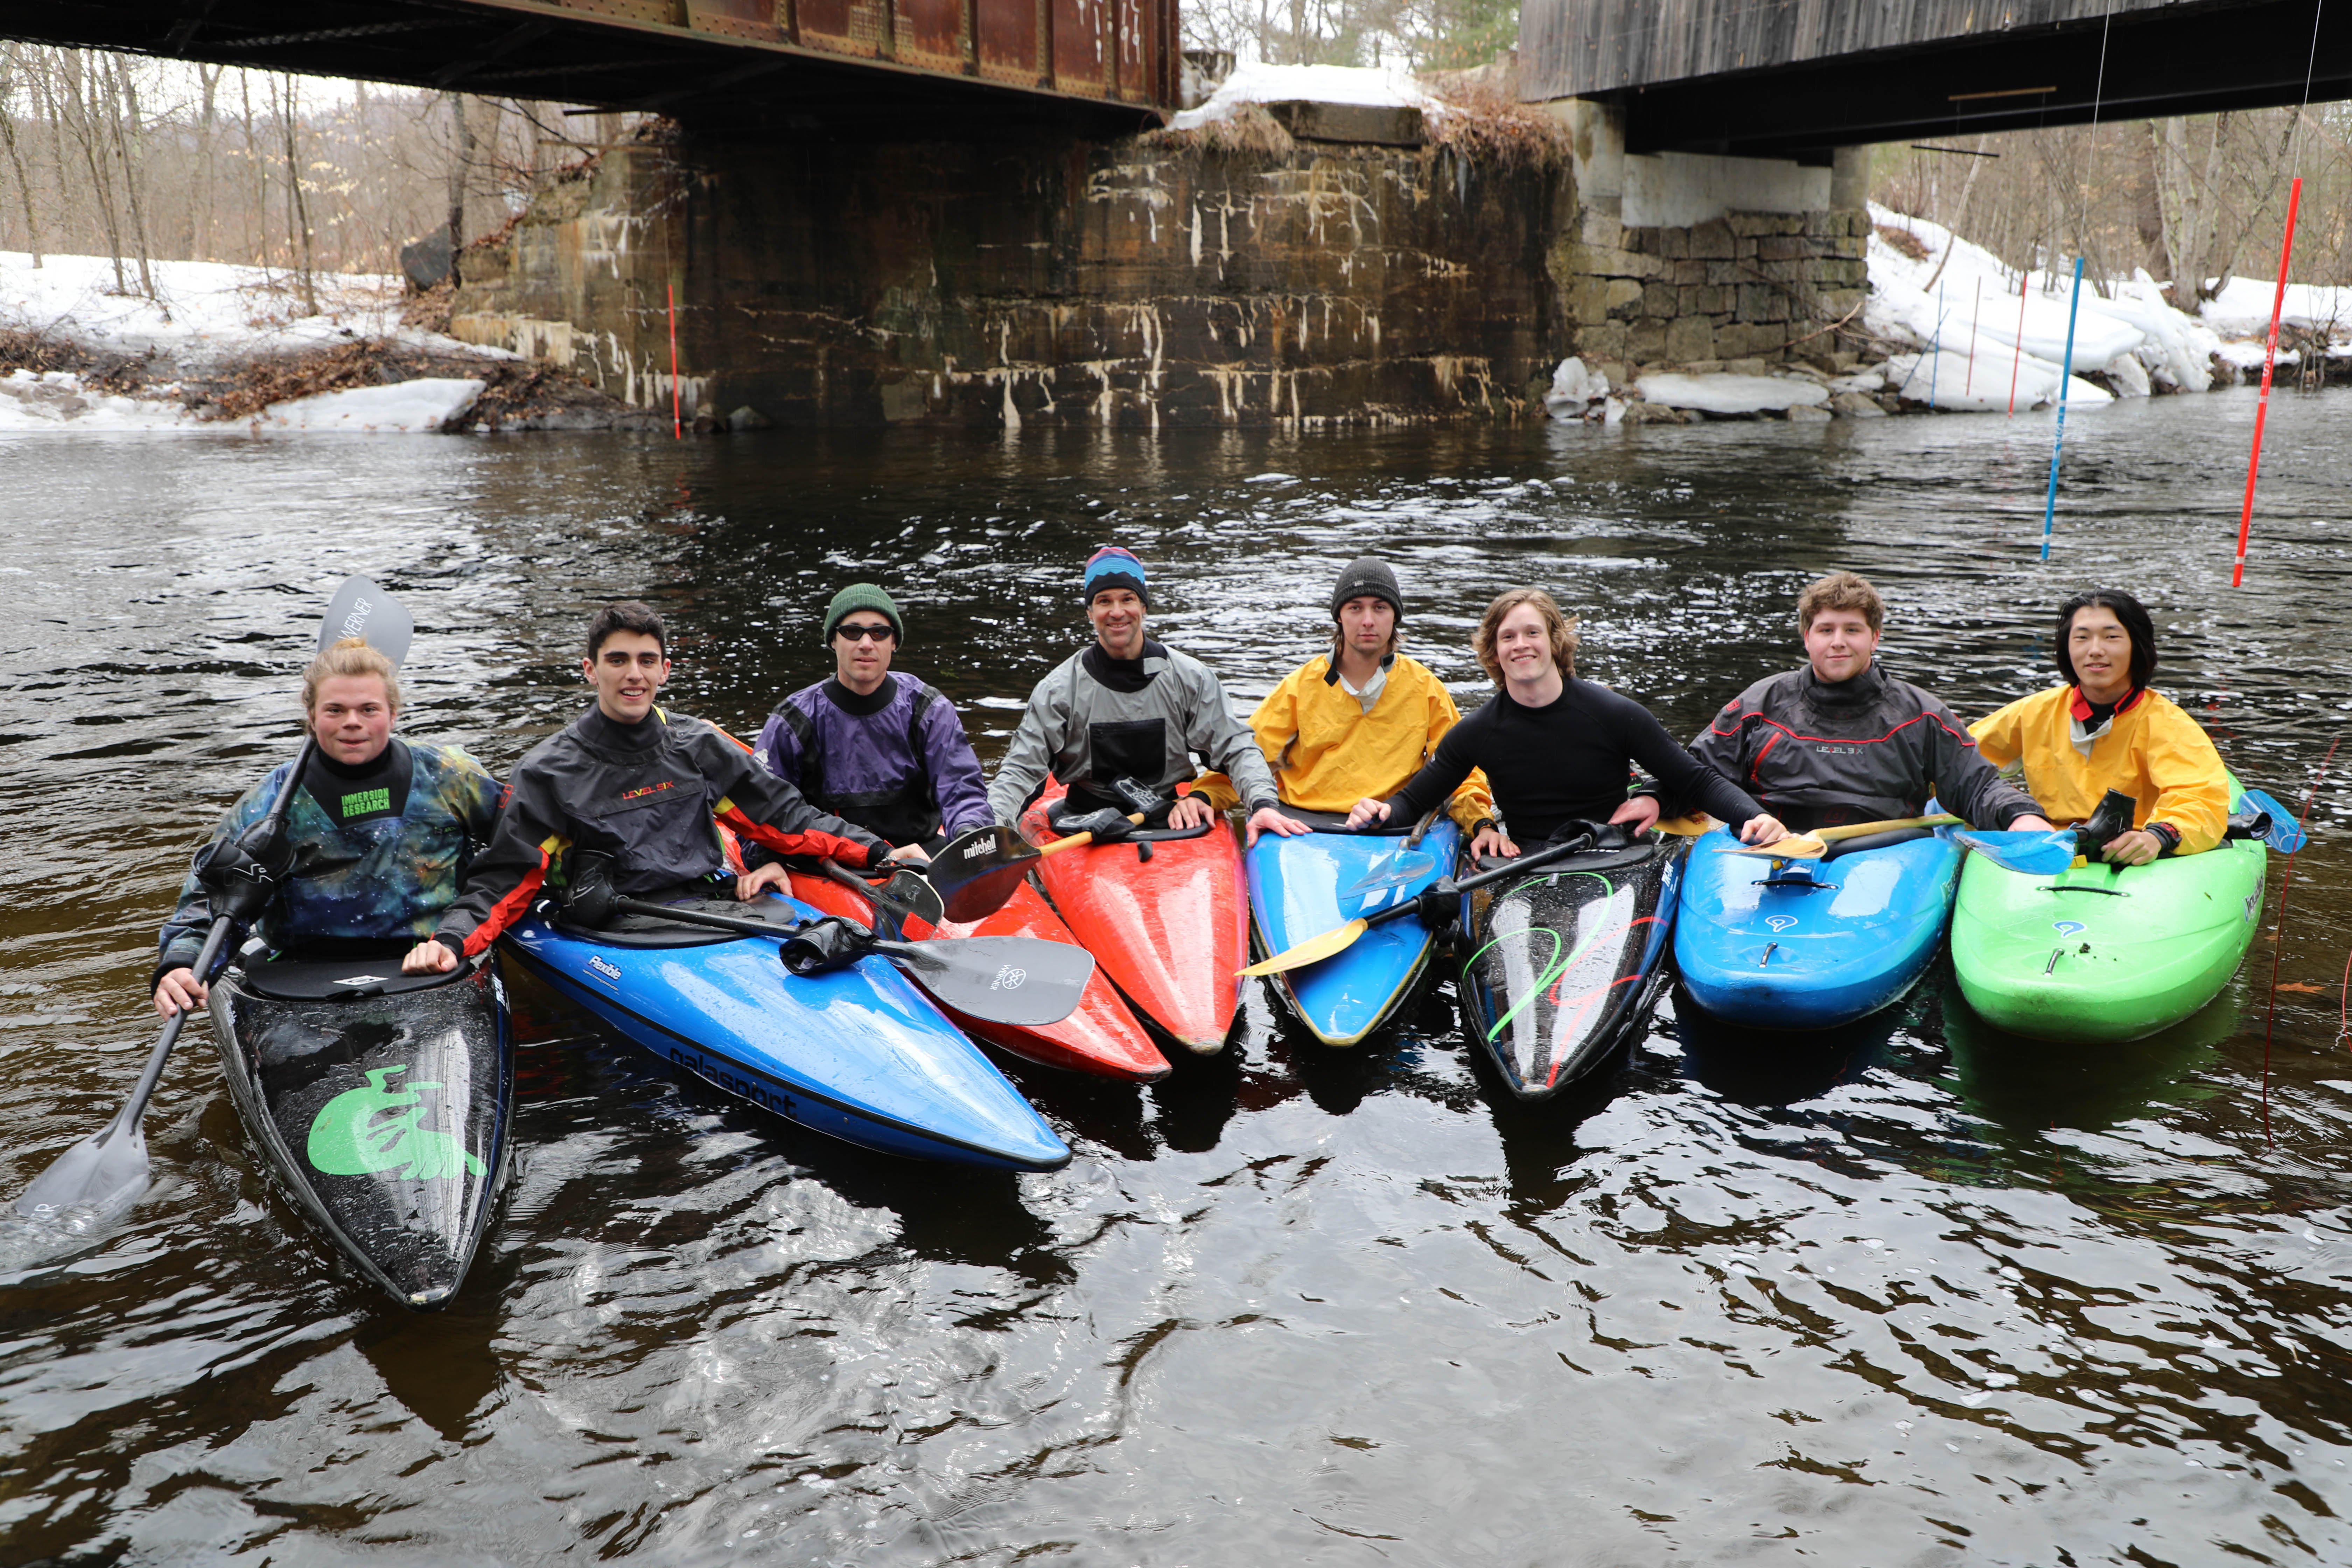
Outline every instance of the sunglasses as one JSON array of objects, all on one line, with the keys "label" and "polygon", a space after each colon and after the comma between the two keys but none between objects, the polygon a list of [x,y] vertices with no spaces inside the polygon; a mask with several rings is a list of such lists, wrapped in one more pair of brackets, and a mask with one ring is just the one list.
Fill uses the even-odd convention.
[{"label": "sunglasses", "polygon": [[845,623],[836,627],[835,637],[852,641],[867,640],[877,642],[893,637],[893,629],[888,624],[852,624]]}]

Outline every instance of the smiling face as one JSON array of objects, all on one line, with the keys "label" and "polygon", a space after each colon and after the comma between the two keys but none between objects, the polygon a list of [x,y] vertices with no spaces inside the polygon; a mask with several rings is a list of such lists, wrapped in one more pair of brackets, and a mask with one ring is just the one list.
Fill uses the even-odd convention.
[{"label": "smiling face", "polygon": [[2074,612],[2068,632],[2067,650],[2080,689],[2089,701],[2104,704],[2116,702],[2130,692],[2133,641],[2113,609],[2104,605],[2087,605]]},{"label": "smiling face", "polygon": [[1114,658],[1130,659],[1141,657],[1144,641],[1145,607],[1141,598],[1129,589],[1110,587],[1098,592],[1088,601],[1087,613],[1102,648]]},{"label": "smiling face", "polygon": [[889,621],[874,611],[854,611],[837,625],[832,646],[836,662],[836,679],[850,690],[865,695],[876,690],[890,668],[896,639]]},{"label": "smiling face", "polygon": [[583,673],[595,689],[599,709],[609,720],[630,725],[641,721],[653,707],[657,691],[671,671],[660,641],[649,634],[622,630],[609,634],[592,658],[583,659]]},{"label": "smiling face", "polygon": [[310,718],[320,748],[331,761],[355,767],[373,761],[387,746],[394,717],[383,679],[377,675],[329,677],[320,682]]},{"label": "smiling face", "polygon": [[1852,679],[1868,668],[1881,636],[1872,629],[1861,609],[1822,609],[1805,628],[1803,642],[1815,676],[1824,682],[1839,682]]},{"label": "smiling face", "polygon": [[1505,680],[1514,687],[1530,687],[1543,683],[1559,670],[1544,616],[1533,605],[1522,604],[1512,607],[1496,627],[1493,649]]}]

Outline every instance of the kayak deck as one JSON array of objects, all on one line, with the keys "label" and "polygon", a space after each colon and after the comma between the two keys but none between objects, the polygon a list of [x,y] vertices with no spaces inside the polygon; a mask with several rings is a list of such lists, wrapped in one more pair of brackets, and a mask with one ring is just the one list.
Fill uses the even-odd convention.
[{"label": "kayak deck", "polygon": [[2204,1008],[2236,973],[2259,926],[2267,867],[2266,849],[2260,839],[2237,839],[2198,855],[2164,858],[2138,868],[2082,862],[2053,877],[2011,872],[1973,855],[1963,874],[1951,932],[1954,964],[1962,993],[1984,1020],[2009,1033],[2058,1041],[2129,1041],[2155,1034]]},{"label": "kayak deck", "polygon": [[1685,840],[1674,839],[1571,857],[1529,875],[1463,895],[1462,922],[1470,938],[1460,988],[1468,1029],[1497,1066],[1507,1087],[1521,1100],[1545,1100],[1600,1067],[1637,1033],[1649,1016],[1667,977],[1665,957],[1686,860]]},{"label": "kayak deck", "polygon": [[[1238,972],[1246,963],[1248,913],[1237,843],[1230,827],[1220,820],[1201,837],[1079,847],[1041,859],[1037,878],[1066,926],[1143,1020],[1195,1055],[1223,1050],[1238,1010]],[[1055,783],[1022,819],[1021,831],[1032,843],[1049,843],[1058,837],[1046,822],[1045,807],[1063,792]]]},{"label": "kayak deck", "polygon": [[1821,1029],[1860,1019],[1899,999],[1915,984],[1936,955],[1957,892],[1962,851],[1949,829],[1821,861],[1740,855],[1729,831],[1717,826],[1692,843],[1674,939],[1674,955],[1685,990],[1697,1006],[1727,1021],[1764,1029]]},{"label": "kayak deck", "polygon": [[[1319,831],[1291,837],[1265,834],[1244,857],[1250,905],[1258,947],[1270,955],[1364,915],[1415,898],[1453,865],[1460,846],[1459,830],[1451,820],[1440,819],[1412,853],[1427,858],[1427,870],[1404,883],[1368,895],[1349,895],[1349,888],[1402,851],[1403,833],[1378,835]],[[1344,952],[1275,977],[1275,992],[1288,1011],[1325,1045],[1355,1046],[1391,1019],[1427,969],[1435,935],[1419,918],[1407,916],[1371,927]]]},{"label": "kayak deck", "polygon": [[[1024,1058],[1057,1068],[1136,1081],[1153,1081],[1169,1074],[1171,1065],[1098,968],[1088,981],[1077,1010],[1058,1024],[1024,1026],[975,1019],[943,1005],[942,1011],[969,1035]],[[978,922],[945,922],[937,932],[950,937],[1012,935],[1077,944],[1075,936],[1034,887],[1024,880],[1003,907]],[[873,908],[852,889],[823,877],[794,871],[791,879],[792,897],[811,907],[872,925]],[[928,922],[908,921],[907,934],[913,939],[933,934]]]},{"label": "kayak deck", "polygon": [[[885,959],[875,955],[832,973],[799,977],[783,969],[775,941],[627,919],[617,931],[577,931],[533,916],[501,938],[535,974],[634,1043],[725,1090],[802,1126],[880,1152],[1016,1170],[1054,1171],[1069,1162],[1070,1151],[987,1058]],[[742,905],[722,900],[708,906],[733,916],[792,921],[817,912],[793,900],[769,896]]]},{"label": "kayak deck", "polygon": [[230,973],[213,987],[209,1010],[231,1097],[276,1178],[344,1255],[393,1299],[415,1310],[438,1307],[457,1291],[486,1232],[508,1162],[514,1073],[507,1006],[494,961],[479,957],[451,976],[401,977],[398,957],[260,963]]}]

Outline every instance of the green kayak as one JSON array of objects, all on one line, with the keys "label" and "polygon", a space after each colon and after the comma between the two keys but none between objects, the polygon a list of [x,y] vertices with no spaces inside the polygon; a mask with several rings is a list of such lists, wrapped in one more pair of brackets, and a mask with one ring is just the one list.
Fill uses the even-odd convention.
[{"label": "green kayak", "polygon": [[[1987,1022],[2012,1034],[2061,1041],[2130,1041],[2153,1034],[2193,1015],[2213,998],[2237,971],[2258,927],[2264,889],[2267,849],[2259,838],[2231,838],[2209,852],[2127,868],[2080,861],[2054,877],[2010,872],[1972,853],[1963,869],[1950,934],[1954,965],[1965,999]],[[2233,810],[2240,787],[2232,779]]]}]

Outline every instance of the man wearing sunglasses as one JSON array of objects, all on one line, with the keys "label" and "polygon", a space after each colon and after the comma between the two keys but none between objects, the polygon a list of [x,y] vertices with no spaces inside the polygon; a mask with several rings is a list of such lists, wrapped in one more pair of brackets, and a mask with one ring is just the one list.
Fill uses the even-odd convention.
[{"label": "man wearing sunglasses", "polygon": [[926,858],[949,837],[992,821],[976,757],[954,707],[929,685],[890,668],[904,637],[904,618],[892,598],[877,585],[857,583],[836,593],[824,613],[824,639],[835,660],[833,677],[793,693],[777,705],[754,747],[759,759],[822,810],[856,824],[895,846],[917,846],[907,858]]}]

